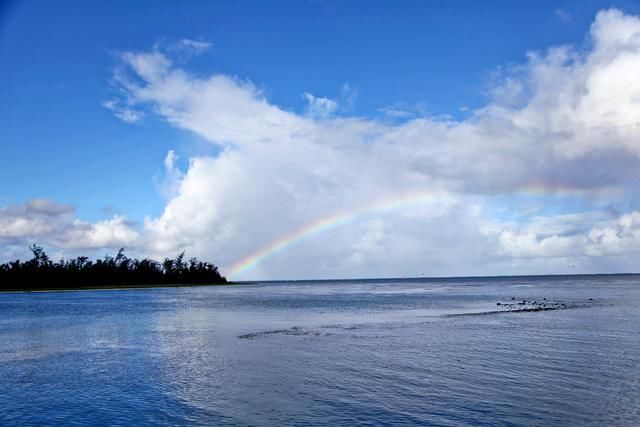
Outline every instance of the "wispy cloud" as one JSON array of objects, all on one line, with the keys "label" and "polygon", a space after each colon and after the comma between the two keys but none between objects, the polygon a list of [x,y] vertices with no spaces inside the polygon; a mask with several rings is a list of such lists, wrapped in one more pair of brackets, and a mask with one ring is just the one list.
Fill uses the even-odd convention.
[{"label": "wispy cloud", "polygon": [[121,102],[115,99],[104,101],[102,105],[106,108],[112,111],[116,117],[127,123],[135,123],[139,121],[144,117],[144,113],[141,111],[135,110],[129,107],[122,105]]},{"label": "wispy cloud", "polygon": [[559,20],[567,22],[572,20],[572,17],[568,12],[561,8],[558,8],[554,10],[554,14]]},{"label": "wispy cloud", "polygon": [[305,92],[303,97],[308,101],[307,113],[311,118],[325,119],[330,117],[334,115],[338,110],[338,103],[335,101],[326,97],[317,97],[309,93]]},{"label": "wispy cloud", "polygon": [[154,46],[154,50],[158,51],[162,51],[181,61],[185,61],[191,58],[202,54],[210,50],[214,46],[211,42],[200,40],[194,40],[185,38],[174,42],[165,41],[156,43]]}]

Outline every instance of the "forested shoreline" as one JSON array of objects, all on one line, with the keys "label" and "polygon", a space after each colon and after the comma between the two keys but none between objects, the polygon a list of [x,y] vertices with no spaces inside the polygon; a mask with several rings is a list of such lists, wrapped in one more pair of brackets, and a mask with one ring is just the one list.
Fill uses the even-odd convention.
[{"label": "forested shoreline", "polygon": [[184,252],[173,259],[167,258],[161,262],[146,258],[140,260],[126,256],[122,247],[115,256],[106,255],[101,259],[93,260],[83,255],[69,260],[52,261],[41,246],[34,245],[29,248],[33,254],[33,258],[24,262],[17,260],[0,264],[0,291],[99,288],[163,286],[176,285],[211,285],[228,283],[214,264],[193,258],[186,260]]}]

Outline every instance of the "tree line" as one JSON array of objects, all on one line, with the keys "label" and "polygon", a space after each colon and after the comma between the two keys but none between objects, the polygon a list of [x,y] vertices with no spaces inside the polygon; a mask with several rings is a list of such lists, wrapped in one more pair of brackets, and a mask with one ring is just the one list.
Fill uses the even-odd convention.
[{"label": "tree line", "polygon": [[226,284],[227,280],[220,273],[214,264],[191,258],[186,261],[184,251],[174,259],[167,258],[161,262],[146,258],[141,260],[127,257],[124,253],[124,248],[120,249],[115,257],[107,255],[102,259],[92,260],[85,256],[67,260],[52,261],[41,246],[33,245],[29,248],[33,254],[33,258],[24,262],[18,260],[0,264],[0,290],[76,289],[85,288],[193,284]]}]

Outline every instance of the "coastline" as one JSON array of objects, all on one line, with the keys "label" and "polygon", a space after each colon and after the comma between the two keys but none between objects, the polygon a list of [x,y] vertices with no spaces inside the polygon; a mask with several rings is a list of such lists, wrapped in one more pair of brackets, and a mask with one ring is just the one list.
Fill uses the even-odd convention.
[{"label": "coastline", "polygon": [[233,282],[229,282],[225,283],[197,284],[164,284],[142,285],[128,285],[116,286],[112,285],[104,286],[91,286],[71,288],[67,287],[57,288],[23,289],[18,288],[12,289],[0,289],[0,293],[34,293],[57,292],[91,291],[98,290],[108,290],[113,291],[117,290],[140,289],[174,288],[191,287],[206,287],[236,285],[240,285],[243,283]]}]

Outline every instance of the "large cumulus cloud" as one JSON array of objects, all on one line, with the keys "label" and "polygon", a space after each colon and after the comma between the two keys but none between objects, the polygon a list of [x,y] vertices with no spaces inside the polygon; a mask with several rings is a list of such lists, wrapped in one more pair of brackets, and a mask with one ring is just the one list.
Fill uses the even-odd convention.
[{"label": "large cumulus cloud", "polygon": [[[562,46],[528,54],[524,65],[507,70],[496,84],[488,104],[461,121],[420,117],[396,123],[371,118],[300,115],[271,104],[252,82],[224,75],[196,76],[177,66],[161,51],[123,53],[119,80],[136,107],[152,111],[177,127],[193,132],[222,148],[218,157],[194,157],[178,184],[179,190],[160,217],[147,220],[145,227],[151,250],[163,253],[185,247],[202,255],[215,256],[226,265],[303,225],[333,212],[356,210],[377,200],[418,191],[448,193],[447,201],[415,212],[400,211],[362,220],[308,241],[259,264],[254,277],[338,276],[342,275],[495,273],[517,265],[525,272],[523,260],[530,260],[531,269],[544,268],[543,261],[552,269],[575,264],[575,258],[633,254],[638,248],[634,221],[624,228],[629,214],[614,225],[599,217],[600,205],[631,192],[638,179],[640,144],[640,64],[640,19],[614,10],[599,12],[592,26],[585,47]],[[555,228],[533,227],[541,217],[513,220],[495,216],[490,206],[497,195],[510,196],[533,191],[543,195],[568,193],[586,200],[592,220],[577,231],[569,215],[557,215]],[[564,203],[563,198],[538,198],[539,203]]]}]

